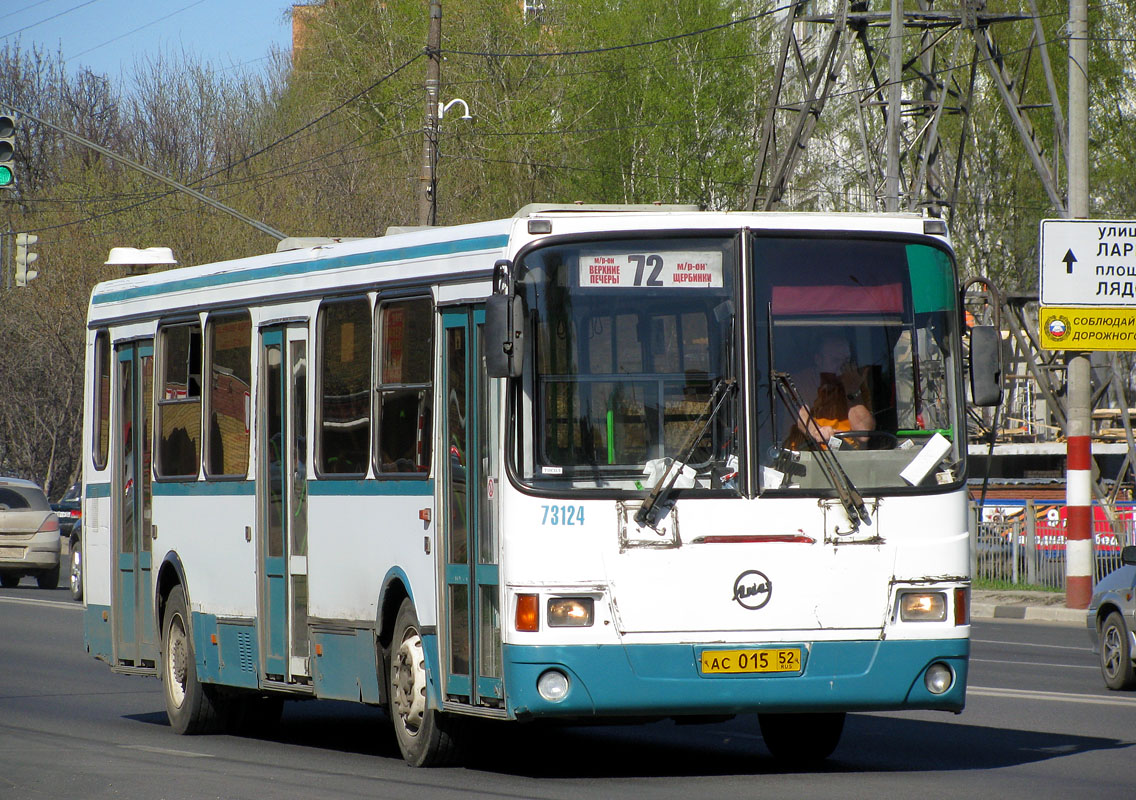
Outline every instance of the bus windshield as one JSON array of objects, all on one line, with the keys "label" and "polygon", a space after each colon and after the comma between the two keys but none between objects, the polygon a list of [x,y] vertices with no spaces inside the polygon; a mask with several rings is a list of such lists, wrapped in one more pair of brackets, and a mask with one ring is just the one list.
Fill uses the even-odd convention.
[{"label": "bus windshield", "polygon": [[717,386],[734,377],[736,243],[726,238],[667,239],[594,241],[546,247],[528,254],[522,265],[521,282],[529,318],[533,322],[536,366],[532,410],[534,436],[521,474],[547,488],[650,489],[660,478],[670,459],[687,458],[675,488],[709,489],[731,488],[738,472],[737,392],[720,404],[711,403]]},{"label": "bus windshield", "polygon": [[[860,492],[956,484],[962,477],[963,447],[953,262],[944,249],[897,239],[755,234],[747,241],[751,329],[742,332],[738,291],[741,237],[669,237],[560,243],[529,251],[519,264],[519,291],[523,294],[535,367],[522,410],[517,462],[521,479],[539,489],[651,490],[676,460],[675,489],[687,491],[736,490],[830,493],[837,488],[819,458],[832,456]],[[747,435],[761,475],[739,480]],[[906,469],[924,450],[943,454],[922,473]],[[752,355],[753,375],[742,375],[745,347]],[[794,392],[778,390],[777,375],[784,375]],[[750,420],[740,418],[748,396]],[[735,383],[746,391],[721,392]]]},{"label": "bus windshield", "polygon": [[[772,360],[770,374],[786,377],[796,391],[794,397],[775,385],[770,387],[772,426],[765,431],[773,446],[763,449],[762,487],[766,489],[803,490],[825,488],[830,484],[819,464],[821,447],[834,454],[853,483],[862,490],[957,484],[961,478],[965,438],[959,396],[954,268],[948,253],[931,246],[900,241],[856,239],[758,238],[753,241],[753,271],[766,279],[755,281],[756,305],[769,316]],[[936,461],[925,455],[926,469],[907,468],[923,450],[942,454]]]}]

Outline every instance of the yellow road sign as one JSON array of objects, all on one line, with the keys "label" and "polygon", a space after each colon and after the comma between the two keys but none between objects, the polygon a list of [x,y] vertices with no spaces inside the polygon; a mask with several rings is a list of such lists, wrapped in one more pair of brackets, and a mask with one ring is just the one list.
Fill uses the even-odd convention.
[{"label": "yellow road sign", "polygon": [[1136,351],[1136,308],[1077,307],[1043,306],[1040,310],[1040,320],[1041,344],[1043,349],[1085,351],[1098,350],[1121,351]]}]

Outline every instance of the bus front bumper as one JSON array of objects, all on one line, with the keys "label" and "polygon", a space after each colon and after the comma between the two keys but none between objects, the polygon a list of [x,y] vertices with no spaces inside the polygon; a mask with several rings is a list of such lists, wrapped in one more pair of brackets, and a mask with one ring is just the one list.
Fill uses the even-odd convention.
[{"label": "bus front bumper", "polygon": [[[969,639],[852,641],[781,644],[777,647],[801,647],[801,671],[790,673],[702,674],[702,651],[739,650],[739,645],[680,645],[504,646],[505,677],[510,715],[519,718],[597,719],[603,717],[714,715],[765,712],[809,712],[931,709],[958,712],[964,708],[969,650]],[[927,688],[926,674],[933,665],[945,665],[951,673],[948,687],[936,695]],[[551,671],[561,673],[567,681],[554,674],[552,684],[566,690],[559,699],[546,699],[538,688],[542,676]]]}]

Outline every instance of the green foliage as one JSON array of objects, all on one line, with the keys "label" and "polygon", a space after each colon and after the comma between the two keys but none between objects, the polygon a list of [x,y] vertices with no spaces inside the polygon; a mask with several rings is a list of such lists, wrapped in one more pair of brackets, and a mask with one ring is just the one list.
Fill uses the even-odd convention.
[{"label": "green foliage", "polygon": [[[525,16],[520,0],[443,0],[440,101],[466,100],[472,121],[454,107],[440,120],[437,132],[437,221],[454,224],[510,215],[529,202],[684,203],[719,209],[743,209],[758,164],[763,125],[769,114],[775,120],[765,174],[784,156],[831,25],[817,20],[833,13],[839,0],[809,0],[796,27],[800,49],[789,54],[781,95],[775,95],[774,77],[784,20],[778,4],[738,0],[545,0],[542,12]],[[0,47],[0,99],[148,165],[292,236],[373,236],[393,225],[416,224],[424,154],[427,0],[329,0],[305,15],[305,37],[292,65],[279,53],[263,73],[222,73],[186,57],[163,56],[138,66],[129,92],[91,72],[68,73],[62,55]],[[246,225],[25,119],[19,128],[19,188],[1,198],[12,231],[39,232],[40,276],[28,289],[0,290],[0,470],[32,477],[61,489],[77,477],[84,316],[93,283],[121,273],[102,265],[110,246],[171,246],[182,265],[234,258],[271,250],[275,242]],[[976,61],[971,31],[943,29],[934,60],[916,28],[904,35],[903,187],[905,206],[932,205],[948,219],[964,271],[991,275],[1008,291],[1028,291],[1036,282],[1038,221],[1055,213],[985,65]],[[871,25],[838,54],[841,71],[777,208],[792,210],[881,211],[886,127],[887,27]],[[1091,203],[1095,217],[1131,218],[1134,209],[1133,44],[1126,27],[1136,0],[1121,0],[1121,7],[1093,7],[1091,19]],[[1026,107],[1044,158],[1064,184],[1064,153],[1031,19],[991,24],[1019,105]],[[1057,104],[1066,105],[1065,2],[1039,0],[1040,38],[1049,43]],[[948,95],[937,127],[942,144],[927,165],[919,151],[941,86]],[[990,0],[984,14],[1029,12],[1019,0]]]}]

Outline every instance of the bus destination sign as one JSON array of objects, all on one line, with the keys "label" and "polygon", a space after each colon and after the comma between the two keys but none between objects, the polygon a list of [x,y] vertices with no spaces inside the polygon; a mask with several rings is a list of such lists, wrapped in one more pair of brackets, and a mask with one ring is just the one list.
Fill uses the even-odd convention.
[{"label": "bus destination sign", "polygon": [[585,288],[682,288],[686,289],[719,288],[723,287],[722,254],[718,252],[667,251],[633,253],[589,250],[579,253],[579,286]]}]

